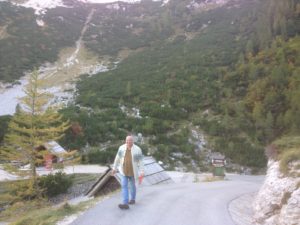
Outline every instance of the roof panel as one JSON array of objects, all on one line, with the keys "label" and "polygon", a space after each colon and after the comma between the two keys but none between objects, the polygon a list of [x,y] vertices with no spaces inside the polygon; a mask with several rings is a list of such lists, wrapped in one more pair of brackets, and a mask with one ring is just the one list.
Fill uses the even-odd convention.
[{"label": "roof panel", "polygon": [[[142,183],[142,186],[147,186],[165,183],[163,184],[173,183],[173,181],[163,168],[156,162],[154,158],[150,157],[144,157],[143,161],[144,163],[145,176]],[[106,172],[106,173],[102,175],[88,192],[88,195],[96,195],[102,191],[103,187],[107,187],[106,183],[109,181],[108,176],[111,177],[111,169],[109,168]],[[118,173],[114,175],[116,179],[120,184],[121,182],[121,175],[122,174]]]}]

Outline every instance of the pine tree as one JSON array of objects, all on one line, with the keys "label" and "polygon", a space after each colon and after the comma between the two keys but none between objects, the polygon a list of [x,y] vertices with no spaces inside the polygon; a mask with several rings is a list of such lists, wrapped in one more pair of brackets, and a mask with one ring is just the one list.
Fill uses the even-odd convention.
[{"label": "pine tree", "polygon": [[274,117],[271,112],[268,112],[267,115],[265,125],[265,131],[266,139],[267,139],[266,141],[270,143],[270,141],[272,141],[275,135],[274,132]]},{"label": "pine tree", "polygon": [[132,95],[132,88],[131,81],[128,81],[126,87],[126,96],[129,97]]},{"label": "pine tree", "polygon": [[[30,164],[30,170],[24,173],[20,174],[28,177],[28,190],[32,190],[32,196],[37,196],[39,192],[39,189],[37,185],[37,180],[36,165],[42,163],[45,151],[37,151],[38,147],[50,141],[60,139],[63,135],[64,131],[69,127],[69,121],[63,122],[62,117],[57,111],[56,107],[49,107],[51,95],[40,90],[43,84],[43,80],[39,79],[38,72],[36,71],[30,75],[29,82],[25,89],[25,97],[21,99],[21,104],[24,109],[19,109],[10,122],[8,127],[8,131],[4,139],[4,147],[1,148],[0,157],[8,162],[16,161],[23,165]],[[11,164],[8,164],[7,169],[12,170],[16,172],[20,172],[17,167]]]}]

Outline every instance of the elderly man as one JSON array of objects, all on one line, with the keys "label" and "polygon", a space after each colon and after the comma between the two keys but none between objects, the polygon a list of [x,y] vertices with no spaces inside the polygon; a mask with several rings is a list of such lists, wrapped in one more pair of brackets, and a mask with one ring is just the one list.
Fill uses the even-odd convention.
[{"label": "elderly man", "polygon": [[[135,204],[136,194],[136,187],[135,183],[144,176],[144,172],[143,157],[141,149],[133,143],[133,137],[130,135],[126,137],[126,143],[120,146],[116,155],[113,167],[112,173],[114,176],[117,170],[121,173],[121,181],[122,193],[123,203],[118,205],[120,209],[129,209],[129,204]],[[129,189],[130,191],[130,201],[129,198]]]}]

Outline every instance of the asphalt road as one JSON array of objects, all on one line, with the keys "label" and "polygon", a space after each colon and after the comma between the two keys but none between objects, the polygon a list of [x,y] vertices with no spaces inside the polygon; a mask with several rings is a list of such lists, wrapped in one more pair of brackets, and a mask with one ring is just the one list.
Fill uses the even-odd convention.
[{"label": "asphalt road", "polygon": [[131,206],[129,210],[121,210],[117,207],[121,200],[121,194],[119,193],[100,202],[80,216],[71,224],[74,225],[235,225],[228,211],[228,205],[234,199],[244,194],[254,192],[258,190],[262,184],[264,177],[260,176],[227,175],[227,180],[211,182],[179,182],[172,184],[168,184],[144,187],[138,189],[136,205]]}]

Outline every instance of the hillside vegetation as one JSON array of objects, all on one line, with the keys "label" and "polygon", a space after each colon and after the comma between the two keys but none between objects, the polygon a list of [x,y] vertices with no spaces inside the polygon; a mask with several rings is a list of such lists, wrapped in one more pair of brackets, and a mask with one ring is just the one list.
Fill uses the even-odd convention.
[{"label": "hillside vegetation", "polygon": [[[58,8],[50,10],[45,18],[50,27],[38,28],[42,35],[49,34],[58,39],[51,39],[45,46],[55,42],[55,49],[74,43],[81,24],[92,7],[96,10],[90,25],[83,38],[86,47],[101,57],[108,55],[112,61],[118,60],[120,52],[127,50],[136,52],[117,64],[116,69],[90,77],[83,75],[77,85],[76,103],[62,110],[65,117],[71,120],[72,126],[61,143],[70,149],[92,146],[92,157],[86,156],[87,161],[98,157],[99,162],[111,162],[117,147],[128,133],[141,133],[148,140],[142,148],[146,153],[151,151],[158,160],[162,160],[171,167],[176,166],[176,160],[191,165],[202,166],[203,156],[195,152],[195,147],[190,140],[192,127],[197,127],[205,133],[209,142],[207,148],[223,153],[234,162],[247,166],[260,168],[265,166],[264,147],[283,135],[299,135],[300,127],[300,120],[298,116],[300,97],[299,77],[300,49],[299,31],[300,27],[300,5],[297,1],[289,0],[228,1],[224,6],[211,5],[209,9],[197,7],[187,0],[174,0],[162,7],[160,2],[144,1],[140,4],[118,3],[121,9],[117,10],[103,6],[89,5],[73,13],[67,9]],[[63,23],[80,20],[76,26],[72,23],[65,27],[56,21],[61,9],[66,17]],[[128,114],[139,111],[140,117]],[[4,63],[2,68],[7,68],[12,64]],[[71,33],[59,31],[70,28]],[[175,158],[176,153],[181,153],[181,157]],[[33,64],[43,61],[38,58]],[[107,150],[98,152],[101,147]],[[48,61],[55,60],[49,56]],[[8,80],[14,75],[9,74]],[[204,2],[200,0],[194,2]]]},{"label": "hillside vegetation", "polygon": [[[217,8],[206,12],[189,11],[174,2],[169,7],[169,16],[168,31],[179,27],[187,32],[197,33],[190,41],[182,34],[166,41],[158,41],[150,45],[147,49],[132,56],[120,63],[117,69],[89,78],[84,78],[78,84],[78,92],[77,103],[93,109],[90,113],[78,108],[73,110],[72,116],[82,124],[85,133],[82,137],[82,144],[87,142],[93,145],[113,139],[118,140],[126,131],[141,133],[146,136],[156,135],[149,143],[157,147],[156,157],[169,162],[171,152],[184,152],[187,161],[192,158],[200,160],[193,150],[193,146],[188,142],[189,130],[179,129],[181,122],[197,125],[209,135],[211,147],[215,150],[223,153],[235,162],[248,166],[261,167],[265,165],[264,146],[283,134],[299,131],[300,119],[296,118],[299,102],[297,75],[299,71],[299,25],[297,6],[293,1],[287,1],[285,5],[278,1],[250,2],[242,1],[237,6]],[[120,110],[120,105],[125,105],[129,108],[134,107],[140,109],[142,118],[129,118]]]}]

